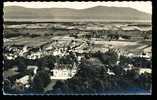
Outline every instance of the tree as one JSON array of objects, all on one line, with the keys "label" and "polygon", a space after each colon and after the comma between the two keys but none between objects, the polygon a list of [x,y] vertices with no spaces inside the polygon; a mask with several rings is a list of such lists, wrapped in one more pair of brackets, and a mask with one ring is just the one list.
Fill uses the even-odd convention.
[{"label": "tree", "polygon": [[33,80],[32,85],[32,90],[35,92],[43,92],[45,87],[49,84],[50,80],[50,75],[47,71],[43,70],[39,70],[41,71],[38,71]]},{"label": "tree", "polygon": [[150,90],[152,85],[152,75],[149,73],[143,73],[143,75],[142,73],[136,81],[140,87],[144,88],[142,89]]},{"label": "tree", "polygon": [[124,74],[124,71],[122,67],[120,66],[115,65],[115,66],[112,67],[113,72],[117,75],[120,76]]},{"label": "tree", "polygon": [[27,63],[29,63],[26,61],[28,60],[23,57],[17,57],[15,61],[16,61],[18,68],[19,73],[20,72],[24,72],[25,71],[27,67]]},{"label": "tree", "polygon": [[118,55],[117,54],[114,50],[110,49],[108,52],[104,53],[99,52],[97,55],[97,56],[103,64],[108,65],[112,65],[116,63]]},{"label": "tree", "polygon": [[10,80],[6,79],[4,79],[4,83],[3,88],[5,93],[10,93],[11,91],[12,84],[11,84]]}]

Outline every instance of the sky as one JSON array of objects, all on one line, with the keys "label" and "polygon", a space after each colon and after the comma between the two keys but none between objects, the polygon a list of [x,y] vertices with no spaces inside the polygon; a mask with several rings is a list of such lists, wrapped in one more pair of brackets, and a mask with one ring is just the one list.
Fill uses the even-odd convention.
[{"label": "sky", "polygon": [[129,1],[117,2],[119,1],[113,2],[102,2],[98,1],[100,2],[4,2],[4,6],[21,6],[29,8],[54,8],[52,7],[59,8],[67,8],[82,9],[88,8],[96,6],[107,6],[111,7],[109,6],[120,7],[130,7],[138,10],[144,12],[152,14],[152,2],[150,1],[135,1],[137,2],[133,1],[135,2],[130,1],[128,2]]}]

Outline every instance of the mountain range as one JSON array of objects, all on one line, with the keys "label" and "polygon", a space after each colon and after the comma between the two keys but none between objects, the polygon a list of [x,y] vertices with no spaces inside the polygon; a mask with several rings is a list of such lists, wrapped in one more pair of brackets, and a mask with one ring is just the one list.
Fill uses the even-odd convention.
[{"label": "mountain range", "polygon": [[4,10],[3,8],[4,14],[4,19],[61,19],[65,20],[67,19],[80,20],[87,20],[85,19],[92,20],[151,20],[151,14],[150,14],[143,12],[137,10],[132,8],[126,7],[113,7],[101,6],[97,6],[90,8],[84,9],[80,9],[62,8],[27,8],[19,6],[4,6]]}]

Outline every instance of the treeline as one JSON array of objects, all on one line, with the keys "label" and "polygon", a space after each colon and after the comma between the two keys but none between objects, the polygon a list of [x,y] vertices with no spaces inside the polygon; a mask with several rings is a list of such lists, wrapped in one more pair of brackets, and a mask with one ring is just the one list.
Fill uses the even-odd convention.
[{"label": "treeline", "polygon": [[120,64],[121,66],[129,64],[131,64],[135,67],[140,68],[152,68],[152,60],[147,60],[146,58],[142,57],[131,57],[131,58],[123,56],[120,56]]},{"label": "treeline", "polygon": [[53,56],[47,56],[43,57],[39,59],[34,59],[36,60],[32,59],[28,59],[23,57],[18,57],[14,59],[16,60],[10,60],[4,59],[4,70],[6,70],[14,66],[17,66],[19,70],[19,71],[23,71],[26,70],[27,66],[32,65],[40,67],[47,67],[51,68],[52,67],[53,69],[54,62],[55,62],[57,58]]}]

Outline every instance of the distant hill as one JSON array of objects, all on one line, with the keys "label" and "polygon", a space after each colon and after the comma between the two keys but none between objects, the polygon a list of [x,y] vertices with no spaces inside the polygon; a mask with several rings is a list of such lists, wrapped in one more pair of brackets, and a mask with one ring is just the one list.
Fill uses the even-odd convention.
[{"label": "distant hill", "polygon": [[4,19],[75,19],[79,20],[78,19],[84,20],[88,19],[101,20],[151,20],[151,15],[147,13],[142,12],[132,8],[124,7],[114,7],[98,6],[90,8],[84,9],[79,9],[61,8],[26,8],[19,6],[5,6],[4,9]]}]

